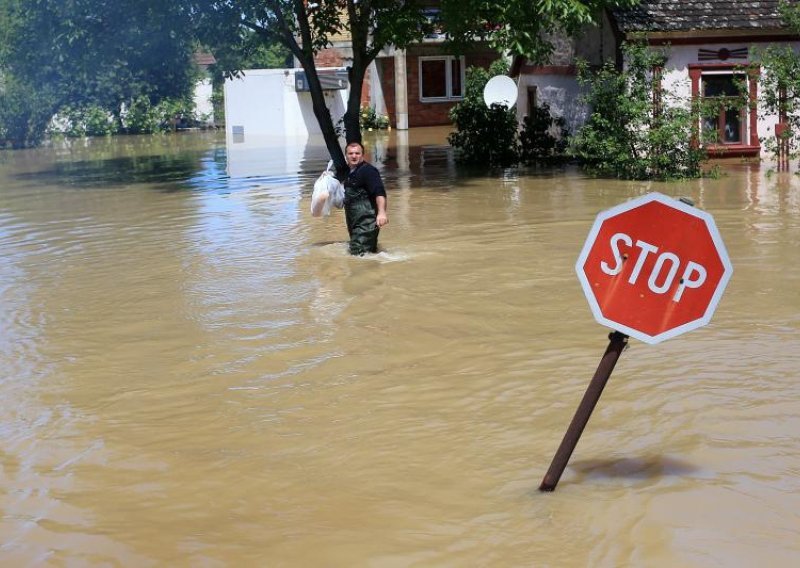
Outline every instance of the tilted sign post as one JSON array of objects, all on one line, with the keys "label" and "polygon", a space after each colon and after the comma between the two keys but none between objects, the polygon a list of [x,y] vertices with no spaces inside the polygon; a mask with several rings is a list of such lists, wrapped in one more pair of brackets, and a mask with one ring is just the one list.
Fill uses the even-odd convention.
[{"label": "tilted sign post", "polygon": [[618,359],[630,336],[652,345],[708,324],[734,270],[712,216],[683,202],[658,193],[651,193],[599,213],[576,263],[576,271],[596,321],[615,330],[609,335],[610,343],[540,487],[541,491],[553,491]]}]

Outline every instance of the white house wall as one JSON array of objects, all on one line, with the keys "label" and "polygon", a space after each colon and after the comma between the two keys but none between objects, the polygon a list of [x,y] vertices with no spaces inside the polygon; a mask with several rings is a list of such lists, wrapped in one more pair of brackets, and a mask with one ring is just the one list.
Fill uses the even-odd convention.
[{"label": "white house wall", "polygon": [[[662,79],[662,84],[666,91],[687,105],[691,99],[691,82],[689,76],[689,65],[699,63],[697,55],[699,49],[706,49],[716,51],[720,48],[720,44],[697,44],[685,46],[670,46],[669,55]],[[731,51],[740,48],[747,48],[749,55],[748,60],[730,60],[726,61],[714,60],[705,61],[701,63],[726,63],[735,64],[740,63],[744,65],[752,61],[757,61],[756,51],[765,49],[769,44],[760,44],[755,48],[751,43],[726,43],[725,47]],[[758,110],[758,136],[762,139],[774,136],[774,128],[778,119],[777,115],[766,115],[763,105],[759,103]],[[794,52],[800,52],[800,42],[791,42]],[[765,152],[763,144],[762,145],[762,157]],[[759,99],[761,94],[761,88],[759,84]]]},{"label": "white house wall", "polygon": [[194,89],[193,98],[195,106],[195,110],[198,120],[210,125],[214,123],[214,111],[212,99],[213,91],[213,87],[211,79],[206,78],[197,82]]},{"label": "white house wall", "polygon": [[[313,111],[310,92],[298,92],[295,88],[295,75],[303,70],[297,69],[259,69],[243,71],[242,77],[225,80],[225,104],[226,139],[228,146],[245,141],[250,143],[257,139],[306,139],[311,135],[320,134],[321,130]],[[324,91],[327,105],[335,125],[343,116],[346,108],[347,89]]]}]

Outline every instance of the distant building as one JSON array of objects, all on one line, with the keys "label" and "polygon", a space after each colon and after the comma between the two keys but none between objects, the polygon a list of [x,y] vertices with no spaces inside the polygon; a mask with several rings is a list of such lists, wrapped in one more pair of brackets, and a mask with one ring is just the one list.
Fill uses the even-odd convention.
[{"label": "distant building", "polygon": [[[448,52],[443,48],[444,38],[442,34],[432,33],[419,42],[403,50],[390,46],[384,49],[369,67],[362,91],[362,106],[372,106],[378,114],[388,115],[391,126],[402,130],[411,127],[443,125],[451,124],[448,111],[464,97],[466,67],[474,66],[486,68],[501,55],[484,44],[477,44],[468,54],[459,56]],[[352,49],[349,35],[343,34],[332,38],[332,46],[318,53],[315,59],[318,66],[333,67],[347,67],[352,62]],[[438,8],[427,8],[427,13],[433,19],[436,15]]]},{"label": "distant building", "polygon": [[760,115],[758,101],[758,81],[760,68],[745,77],[741,68],[755,62],[753,48],[776,44],[791,45],[797,52],[800,48],[800,39],[784,27],[778,13],[778,0],[754,1],[732,0],[679,1],[669,0],[643,0],[631,9],[606,12],[598,26],[586,30],[584,34],[559,46],[551,62],[543,66],[534,66],[518,57],[512,67],[512,75],[518,78],[520,93],[518,112],[520,120],[531,106],[547,102],[556,113],[564,116],[573,130],[585,120],[587,110],[580,105],[574,63],[576,57],[583,57],[593,64],[612,57],[622,67],[621,42],[644,33],[650,45],[665,47],[669,57],[660,71],[662,85],[670,92],[690,100],[724,96],[732,91],[734,82],[742,79],[746,80],[750,102],[738,108],[721,111],[717,119],[705,119],[698,127],[718,131],[718,143],[707,146],[713,156],[759,156],[762,150],[761,138],[775,135],[775,127],[781,117]]}]

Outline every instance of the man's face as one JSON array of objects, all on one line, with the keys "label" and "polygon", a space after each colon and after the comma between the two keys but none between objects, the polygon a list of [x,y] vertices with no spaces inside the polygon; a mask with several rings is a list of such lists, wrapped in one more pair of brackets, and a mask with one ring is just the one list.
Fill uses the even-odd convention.
[{"label": "man's face", "polygon": [[362,148],[358,145],[349,146],[346,150],[346,154],[348,165],[352,167],[357,165],[363,161],[363,152]]}]

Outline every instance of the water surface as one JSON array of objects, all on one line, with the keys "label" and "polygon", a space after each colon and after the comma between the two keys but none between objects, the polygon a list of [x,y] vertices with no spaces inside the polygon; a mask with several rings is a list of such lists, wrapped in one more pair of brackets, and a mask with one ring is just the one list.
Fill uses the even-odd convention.
[{"label": "water surface", "polygon": [[[441,129],[416,129],[397,142],[397,132],[368,135],[369,158],[381,168],[389,190],[389,226],[381,233],[381,254],[363,258],[348,257],[343,214],[320,220],[309,215],[311,187],[328,159],[319,145],[224,148],[224,138],[211,134],[93,140],[0,154],[0,505],[0,563],[9,566],[632,566],[667,567],[792,566],[800,553],[800,382],[796,379],[800,346],[800,184],[794,174],[769,174],[769,166],[736,165],[722,179],[663,184],[588,179],[576,171],[510,171],[479,175],[457,169]],[[606,346],[608,330],[594,322],[573,267],[596,213],[650,191],[688,197],[714,216],[734,265],[733,278],[710,325],[652,347],[631,339],[555,493],[536,490]]]}]

